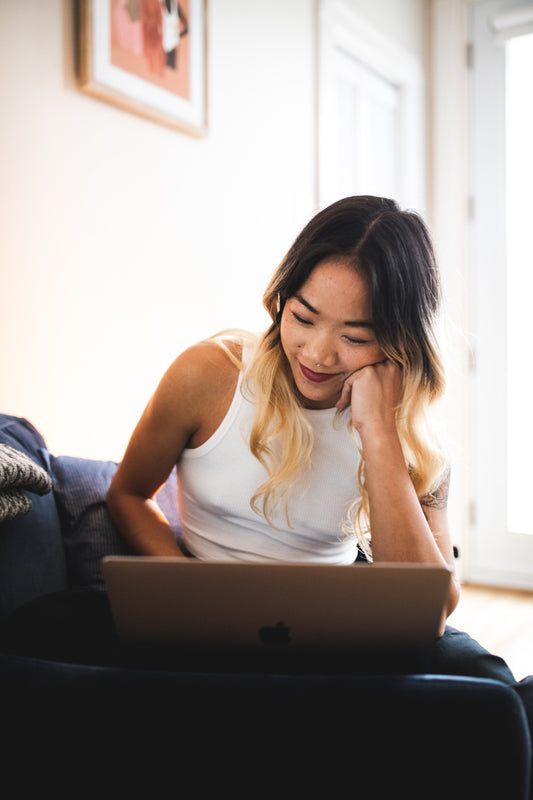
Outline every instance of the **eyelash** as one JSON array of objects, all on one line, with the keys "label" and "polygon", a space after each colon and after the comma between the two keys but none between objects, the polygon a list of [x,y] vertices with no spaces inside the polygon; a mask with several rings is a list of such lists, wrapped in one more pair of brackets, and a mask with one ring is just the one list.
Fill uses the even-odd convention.
[{"label": "eyelash", "polygon": [[312,322],[301,317],[297,314],[295,312],[291,312],[296,321],[297,321],[301,324],[308,326],[312,326]]},{"label": "eyelash", "polygon": [[[292,315],[297,322],[305,326],[309,327],[313,325],[312,321],[303,318],[293,311]],[[372,343],[367,340],[354,339],[345,335],[343,338],[350,344],[357,345],[363,345]]]}]

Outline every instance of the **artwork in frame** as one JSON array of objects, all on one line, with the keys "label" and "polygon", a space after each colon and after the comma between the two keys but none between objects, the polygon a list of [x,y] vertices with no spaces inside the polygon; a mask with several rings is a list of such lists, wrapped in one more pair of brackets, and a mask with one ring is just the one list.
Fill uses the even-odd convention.
[{"label": "artwork in frame", "polygon": [[206,26],[207,0],[79,0],[79,70],[80,86],[85,92],[130,111],[193,135],[201,136],[207,134],[207,37]]}]

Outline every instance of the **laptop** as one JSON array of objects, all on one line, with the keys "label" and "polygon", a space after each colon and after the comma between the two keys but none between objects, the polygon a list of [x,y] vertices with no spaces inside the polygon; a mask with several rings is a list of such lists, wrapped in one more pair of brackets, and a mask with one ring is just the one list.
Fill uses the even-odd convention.
[{"label": "laptop", "polygon": [[433,565],[385,563],[342,566],[302,563],[226,562],[176,558],[135,556],[108,556],[102,560],[102,569],[115,624],[121,644],[146,648],[189,648],[261,653],[286,652],[320,652],[325,655],[353,650],[386,650],[420,648],[430,645],[438,636],[450,580],[449,569]]}]

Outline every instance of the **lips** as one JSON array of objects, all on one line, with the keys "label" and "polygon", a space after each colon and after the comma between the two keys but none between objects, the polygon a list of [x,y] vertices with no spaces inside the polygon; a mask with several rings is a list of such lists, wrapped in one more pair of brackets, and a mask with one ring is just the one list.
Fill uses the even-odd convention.
[{"label": "lips", "polygon": [[321,383],[330,380],[336,376],[336,373],[317,373],[305,367],[300,363],[300,369],[303,375],[306,379],[316,383]]}]

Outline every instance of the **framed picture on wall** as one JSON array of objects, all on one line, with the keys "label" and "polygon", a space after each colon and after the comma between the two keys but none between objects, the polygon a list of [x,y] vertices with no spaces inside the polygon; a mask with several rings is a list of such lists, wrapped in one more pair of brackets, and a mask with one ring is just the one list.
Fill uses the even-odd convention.
[{"label": "framed picture on wall", "polygon": [[92,95],[122,108],[193,135],[201,136],[207,134],[207,39],[206,24],[207,0],[79,0],[78,10],[79,26],[79,77],[82,90]]}]

